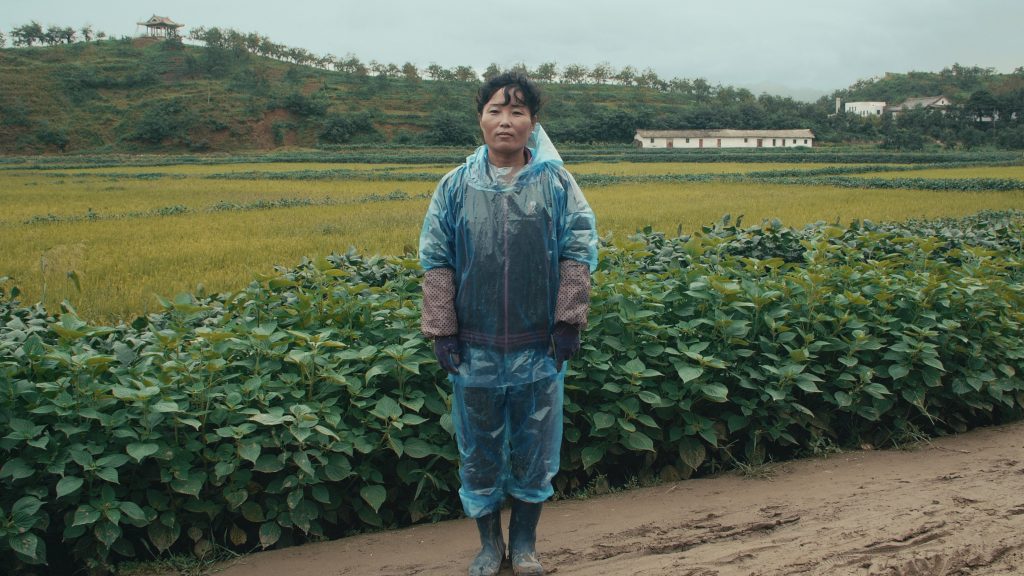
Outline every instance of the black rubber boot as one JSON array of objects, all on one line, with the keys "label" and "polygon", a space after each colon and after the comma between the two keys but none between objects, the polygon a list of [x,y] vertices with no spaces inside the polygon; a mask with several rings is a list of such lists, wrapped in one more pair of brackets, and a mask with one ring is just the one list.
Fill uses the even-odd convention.
[{"label": "black rubber boot", "polygon": [[505,556],[505,546],[501,526],[500,509],[492,513],[476,519],[477,525],[479,531],[482,548],[470,566],[469,571],[469,576],[496,576],[499,572]]},{"label": "black rubber boot", "polygon": [[536,530],[542,507],[542,503],[528,503],[513,499],[509,530],[510,536],[510,556],[513,567],[513,571],[516,576],[540,576],[544,574],[544,570],[537,556],[535,548],[536,540]]}]

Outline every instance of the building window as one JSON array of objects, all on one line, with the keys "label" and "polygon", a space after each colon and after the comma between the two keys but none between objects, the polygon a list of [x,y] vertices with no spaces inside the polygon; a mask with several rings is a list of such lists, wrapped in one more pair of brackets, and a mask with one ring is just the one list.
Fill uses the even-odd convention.
[{"label": "building window", "polygon": [[772,146],[776,146],[776,139],[772,139]]},{"label": "building window", "polygon": [[792,143],[795,144],[797,143],[797,140],[795,139],[794,138]]},{"label": "building window", "polygon": [[690,139],[688,138],[686,138],[685,141],[687,144],[690,143]]},{"label": "building window", "polygon": [[654,143],[654,138],[650,138],[650,143],[654,144],[652,143]]},{"label": "building window", "polygon": [[744,138],[744,143],[748,143],[748,138]]},{"label": "building window", "polygon": [[806,139],[805,138],[803,143],[805,144],[808,144],[808,140]]}]

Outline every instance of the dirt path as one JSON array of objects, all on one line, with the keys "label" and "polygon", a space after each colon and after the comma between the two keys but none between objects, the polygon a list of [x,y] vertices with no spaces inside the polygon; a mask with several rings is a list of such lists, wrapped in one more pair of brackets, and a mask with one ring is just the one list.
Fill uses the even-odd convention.
[{"label": "dirt path", "polygon": [[[546,505],[539,530],[538,549],[550,573],[567,576],[671,575],[675,576],[778,575],[886,575],[919,576],[1024,574],[1024,422],[936,440],[910,451],[860,451],[777,465],[766,479],[731,474],[664,485],[580,501],[562,501]],[[458,520],[251,555],[221,567],[223,576],[463,575],[477,548],[475,525],[471,520]]]}]

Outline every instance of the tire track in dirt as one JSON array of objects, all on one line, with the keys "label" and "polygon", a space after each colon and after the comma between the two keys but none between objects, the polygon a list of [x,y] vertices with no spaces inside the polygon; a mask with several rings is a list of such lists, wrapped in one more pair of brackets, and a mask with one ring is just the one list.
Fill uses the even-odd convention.
[{"label": "tire track in dirt", "polygon": [[[546,505],[539,530],[538,549],[550,573],[560,576],[618,576],[640,574],[654,576],[990,576],[1024,573],[1024,422],[935,440],[908,451],[857,451],[772,466],[768,478],[746,478],[732,473],[577,501],[560,501]],[[457,520],[247,556],[221,568],[222,576],[310,576],[463,574],[479,546],[473,521]]]}]

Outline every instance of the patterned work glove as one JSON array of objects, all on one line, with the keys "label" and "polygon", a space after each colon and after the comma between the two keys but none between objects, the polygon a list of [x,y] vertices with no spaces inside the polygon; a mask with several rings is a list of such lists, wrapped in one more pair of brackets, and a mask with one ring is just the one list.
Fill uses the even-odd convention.
[{"label": "patterned work glove", "polygon": [[560,371],[564,362],[571,358],[580,349],[580,338],[579,329],[577,326],[563,322],[557,322],[551,336],[552,342],[552,350],[556,365]]},{"label": "patterned work glove", "polygon": [[450,374],[455,375],[459,374],[458,367],[460,363],[458,341],[457,336],[453,335],[436,337],[434,343],[434,353],[441,367]]}]

